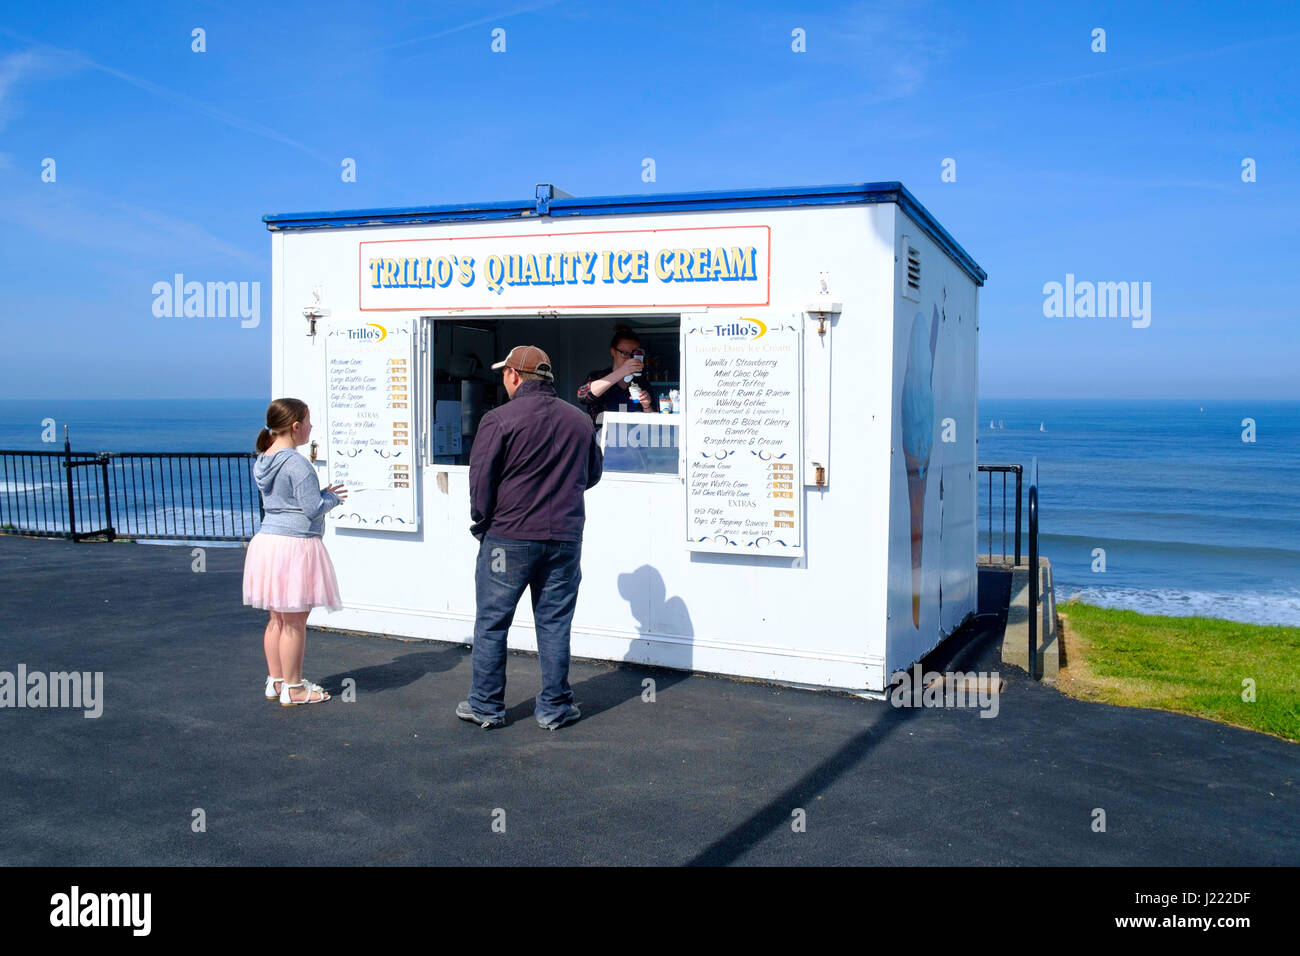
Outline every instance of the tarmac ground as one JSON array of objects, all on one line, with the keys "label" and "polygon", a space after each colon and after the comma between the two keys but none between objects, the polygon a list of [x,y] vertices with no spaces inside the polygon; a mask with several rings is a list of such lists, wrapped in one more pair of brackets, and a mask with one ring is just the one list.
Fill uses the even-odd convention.
[{"label": "tarmac ground", "polygon": [[[470,687],[470,653],[465,646],[309,630],[306,672],[336,697],[324,705],[284,708],[263,699],[262,632],[267,615],[241,604],[242,548],[208,548],[205,573],[192,572],[190,548],[0,537],[0,672],[103,672],[103,713],[92,720],[76,709],[1,709],[0,865],[590,864],[1289,865],[1300,863],[1300,749],[1280,739],[1192,717],[1076,701],[999,664],[997,651],[1007,611],[1010,573],[982,568],[979,616],[922,663],[925,670],[1000,671],[1005,683],[993,718],[972,707],[898,707],[884,701],[622,664],[574,660],[570,678],[583,719],[556,732],[539,728],[531,714],[540,675],[533,655],[512,652],[508,666],[508,725],[485,731],[452,715]],[[355,703],[340,699],[345,678],[355,680]],[[646,677],[655,680],[655,701],[642,700]]]}]

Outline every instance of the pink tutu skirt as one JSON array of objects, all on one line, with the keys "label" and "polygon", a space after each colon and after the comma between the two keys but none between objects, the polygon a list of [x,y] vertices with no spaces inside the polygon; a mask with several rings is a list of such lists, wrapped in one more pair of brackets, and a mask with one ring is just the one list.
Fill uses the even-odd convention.
[{"label": "pink tutu skirt", "polygon": [[261,609],[292,613],[310,611],[313,607],[322,606],[332,611],[341,609],[342,605],[334,569],[321,536],[300,537],[258,532],[250,539],[246,554],[243,579],[243,603]]}]

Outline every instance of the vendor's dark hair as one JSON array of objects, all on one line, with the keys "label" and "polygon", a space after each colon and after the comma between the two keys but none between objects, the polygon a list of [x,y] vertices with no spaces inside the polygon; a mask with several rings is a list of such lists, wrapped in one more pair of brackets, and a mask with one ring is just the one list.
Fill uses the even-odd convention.
[{"label": "vendor's dark hair", "polygon": [[303,420],[308,410],[307,404],[295,398],[281,398],[273,400],[268,406],[266,413],[266,425],[257,436],[256,447],[258,453],[264,453],[273,442],[276,434],[286,431],[296,422]]},{"label": "vendor's dark hair", "polygon": [[614,326],[613,335],[608,347],[612,349],[617,348],[619,342],[624,341],[632,341],[641,344],[639,338],[630,326],[625,323],[619,323]]}]

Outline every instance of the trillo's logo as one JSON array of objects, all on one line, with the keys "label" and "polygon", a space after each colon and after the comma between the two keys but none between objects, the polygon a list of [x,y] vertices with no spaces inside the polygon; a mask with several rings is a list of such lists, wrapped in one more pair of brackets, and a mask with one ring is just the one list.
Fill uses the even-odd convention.
[{"label": "trillo's logo", "polygon": [[713,325],[713,332],[716,336],[753,340],[763,337],[767,331],[767,326],[761,321],[755,318],[742,317],[728,324]]},{"label": "trillo's logo", "polygon": [[347,337],[351,340],[371,342],[381,342],[387,337],[387,331],[385,327],[374,323],[367,323],[365,326],[347,329]]}]

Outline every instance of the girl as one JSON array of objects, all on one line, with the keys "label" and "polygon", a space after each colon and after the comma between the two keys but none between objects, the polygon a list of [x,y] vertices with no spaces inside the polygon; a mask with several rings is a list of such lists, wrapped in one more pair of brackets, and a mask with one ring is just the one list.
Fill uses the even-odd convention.
[{"label": "girl", "polygon": [[259,433],[253,475],[263,497],[265,515],[258,533],[250,540],[245,561],[243,584],[244,604],[270,611],[270,619],[263,638],[268,671],[264,695],[269,701],[278,698],[282,706],[323,702],[330,697],[321,687],[302,677],[307,616],[314,605],[338,611],[342,606],[334,570],[322,539],[324,514],[348,496],[343,484],[331,485],[321,492],[314,466],[294,450],[308,441],[311,431],[310,411],[304,402],[284,397],[271,402],[266,413],[266,427]]}]

